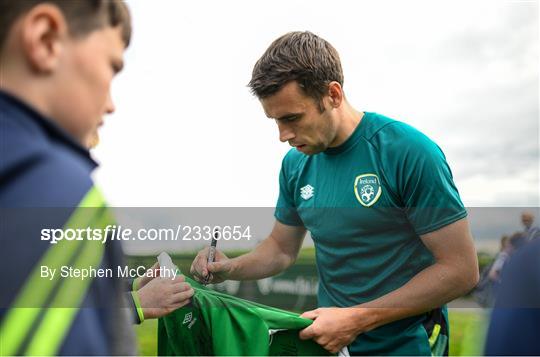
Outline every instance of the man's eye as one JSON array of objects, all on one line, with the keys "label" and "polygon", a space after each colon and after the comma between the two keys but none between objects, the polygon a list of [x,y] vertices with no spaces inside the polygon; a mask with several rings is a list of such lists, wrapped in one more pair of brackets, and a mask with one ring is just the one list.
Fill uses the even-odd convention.
[{"label": "man's eye", "polygon": [[287,118],[284,120],[287,122],[292,122],[298,119],[298,116],[292,116]]}]

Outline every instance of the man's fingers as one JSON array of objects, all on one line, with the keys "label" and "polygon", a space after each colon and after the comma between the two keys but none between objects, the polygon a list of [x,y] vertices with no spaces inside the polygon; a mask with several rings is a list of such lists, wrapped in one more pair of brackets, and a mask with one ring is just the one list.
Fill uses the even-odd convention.
[{"label": "man's fingers", "polygon": [[312,310],[304,312],[300,317],[302,318],[314,320],[318,317],[319,313],[318,309],[314,310]]},{"label": "man's fingers", "polygon": [[220,263],[215,262],[207,265],[207,271],[210,272],[218,272],[220,267]]},{"label": "man's fingers", "polygon": [[190,269],[190,272],[195,279],[196,280],[200,282],[202,278],[204,278],[205,277],[207,273],[205,265],[206,265],[206,260],[202,258],[204,257],[202,256],[206,256],[206,254],[204,254],[204,250],[198,253],[193,262]]},{"label": "man's fingers", "polygon": [[307,327],[299,332],[299,337],[303,340],[311,339],[316,336],[315,335],[313,328],[313,325],[311,325]]},{"label": "man's fingers", "polygon": [[171,306],[171,310],[173,311],[182,307],[190,303],[191,301],[192,300],[188,299],[180,302]]},{"label": "man's fingers", "polygon": [[169,291],[169,295],[173,296],[190,291],[194,290],[193,289],[189,283],[183,282],[182,283],[176,284],[173,285]]},{"label": "man's fingers", "polygon": [[342,348],[334,347],[329,347],[327,348],[326,348],[330,353],[337,354],[341,349]]},{"label": "man's fingers", "polygon": [[203,279],[204,278],[208,275],[207,263],[209,251],[208,247],[199,252],[197,258],[198,258],[198,262],[197,266],[198,268],[197,270]]},{"label": "man's fingers", "polygon": [[227,269],[227,266],[228,262],[226,261],[222,261],[224,262],[214,262],[207,265],[207,271],[211,273],[218,273],[223,271]]},{"label": "man's fingers", "polygon": [[173,304],[176,304],[181,303],[185,300],[191,298],[194,294],[194,290],[190,287],[188,290],[173,294],[172,296],[172,300]]},{"label": "man's fingers", "polygon": [[[213,281],[214,275],[211,273],[219,273],[224,271],[228,269],[228,261],[226,260],[221,262],[217,261],[209,264],[208,261],[209,247],[206,247],[198,253],[193,262],[190,269],[190,272],[196,281],[204,283],[209,283]],[[221,252],[217,251],[216,253],[216,257],[222,255],[226,258]]]},{"label": "man's fingers", "polygon": [[174,283],[182,283],[186,281],[186,276],[185,278],[184,274],[181,274],[179,275],[171,281]]},{"label": "man's fingers", "polygon": [[160,276],[160,271],[161,273],[159,262],[155,262],[151,268],[149,270],[153,272],[154,273],[153,276],[156,277]]},{"label": "man's fingers", "polygon": [[198,258],[196,258],[196,259],[192,264],[190,271],[191,274],[195,280],[200,281],[202,277],[202,275],[199,270],[200,269],[198,266]]},{"label": "man's fingers", "polygon": [[186,291],[190,289],[191,289],[191,285],[190,285],[187,283],[181,283],[177,284],[174,284],[173,289],[173,293],[181,293],[182,291]]},{"label": "man's fingers", "polygon": [[341,343],[343,342],[339,342],[335,340],[326,340],[326,342],[322,343],[322,340],[321,342],[317,341],[321,346],[331,353],[336,354],[344,347],[347,346]]}]

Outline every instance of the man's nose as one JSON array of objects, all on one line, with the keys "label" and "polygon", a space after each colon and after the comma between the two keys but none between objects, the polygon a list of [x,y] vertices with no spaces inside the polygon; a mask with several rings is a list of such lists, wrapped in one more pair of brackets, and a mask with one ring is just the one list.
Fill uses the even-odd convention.
[{"label": "man's nose", "polygon": [[284,124],[278,122],[279,136],[280,141],[282,142],[286,142],[291,140],[295,138],[295,136],[294,132],[291,128]]},{"label": "man's nose", "polygon": [[107,97],[107,100],[105,109],[105,113],[107,114],[111,114],[115,111],[115,107],[113,102],[112,99],[110,92]]}]

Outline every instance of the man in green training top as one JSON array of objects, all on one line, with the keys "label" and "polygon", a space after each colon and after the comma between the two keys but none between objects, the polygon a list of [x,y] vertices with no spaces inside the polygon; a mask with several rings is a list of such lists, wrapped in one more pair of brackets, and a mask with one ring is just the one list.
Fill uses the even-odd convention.
[{"label": "man in green training top", "polygon": [[277,122],[281,142],[289,142],[292,147],[283,160],[279,181],[280,191],[275,214],[276,222],[270,235],[250,253],[231,259],[217,251],[215,263],[207,264],[207,249],[199,252],[192,265],[191,272],[199,280],[211,274],[212,281],[258,279],[278,274],[293,264],[308,229],[314,240],[319,278],[318,309],[306,312],[302,316],[315,321],[301,332],[299,337],[314,340],[329,351],[336,352],[348,344],[351,354],[384,355],[448,355],[448,330],[445,304],[470,290],[478,280],[477,260],[464,207],[454,184],[450,169],[440,148],[422,133],[407,125],[375,113],[357,111],[346,100],[343,89],[343,76],[338,53],[327,41],[309,32],[291,32],[275,40],[255,65],[249,86],[260,101],[267,116]]}]

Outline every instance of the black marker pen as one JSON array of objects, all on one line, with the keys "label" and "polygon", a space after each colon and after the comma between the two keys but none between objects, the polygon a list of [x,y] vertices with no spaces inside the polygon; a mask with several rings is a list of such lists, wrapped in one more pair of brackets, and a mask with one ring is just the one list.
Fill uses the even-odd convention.
[{"label": "black marker pen", "polygon": [[[207,262],[209,264],[215,261],[215,254],[217,242],[219,234],[219,230],[217,228],[214,230],[214,234],[210,245]],[[210,278],[210,272],[208,272],[208,274],[204,280],[204,285],[208,284],[208,282]]]}]

